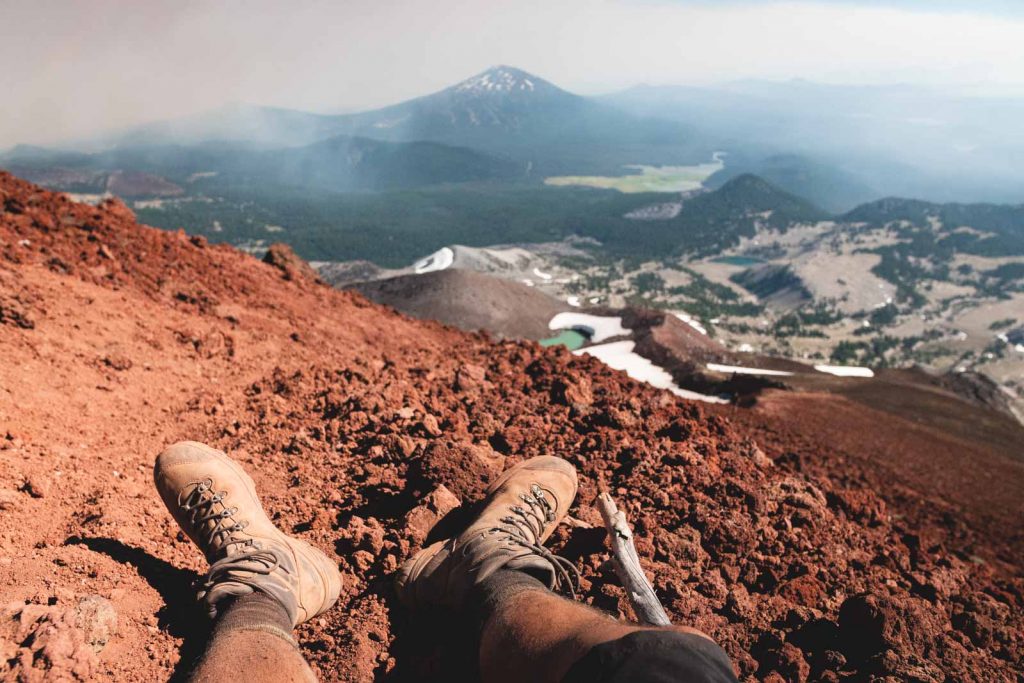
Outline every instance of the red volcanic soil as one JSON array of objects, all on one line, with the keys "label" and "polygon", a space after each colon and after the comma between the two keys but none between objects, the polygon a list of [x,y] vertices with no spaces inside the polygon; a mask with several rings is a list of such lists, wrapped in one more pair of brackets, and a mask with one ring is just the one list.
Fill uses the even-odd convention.
[{"label": "red volcanic soil", "polygon": [[556,549],[576,563],[584,575],[582,600],[626,617],[632,613],[611,568],[594,499],[601,485],[609,488],[634,521],[642,560],[673,620],[705,630],[725,646],[744,680],[1014,680],[1024,665],[1024,586],[1019,565],[984,543],[953,507],[933,515],[932,502],[900,487],[908,513],[875,493],[893,493],[852,458],[810,441],[765,455],[749,435],[768,441],[786,422],[737,423],[614,372],[593,359],[524,342],[493,343],[486,337],[413,320],[315,282],[281,250],[268,265],[227,247],[138,225],[120,202],[85,207],[0,172],[0,679],[149,681],[183,673],[202,646],[207,628],[190,588],[205,563],[166,513],[151,484],[152,457],[168,443],[187,437],[228,449],[251,472],[277,525],[321,547],[338,561],[346,583],[337,608],[298,629],[304,652],[324,679],[336,680],[460,679],[473,660],[472,646],[453,621],[425,625],[394,603],[391,574],[428,536],[456,527],[490,480],[522,457],[554,452],[578,466],[582,487],[572,517],[553,537]]},{"label": "red volcanic soil", "polygon": [[[921,418],[922,406],[903,405],[903,414],[884,397],[878,396],[873,407],[864,403],[872,384],[878,384],[881,392],[896,393],[898,384],[891,382],[867,382],[850,397],[833,394],[770,390],[759,395],[753,408],[717,407],[710,410],[731,419],[740,430],[753,436],[773,459],[786,460],[803,471],[836,478],[844,477],[879,493],[899,514],[910,518],[907,526],[937,524],[955,529],[956,548],[975,559],[1003,563],[1019,572],[1024,549],[1024,439],[1010,445],[1000,441],[1001,431],[991,425],[986,431],[987,440],[978,438],[976,425],[959,425],[951,416],[939,426]],[[960,410],[966,416],[984,415],[1008,431],[1013,427],[1002,415],[961,401]],[[956,400],[938,392],[931,413],[939,414]],[[924,392],[906,392],[903,398],[920,399]]]}]

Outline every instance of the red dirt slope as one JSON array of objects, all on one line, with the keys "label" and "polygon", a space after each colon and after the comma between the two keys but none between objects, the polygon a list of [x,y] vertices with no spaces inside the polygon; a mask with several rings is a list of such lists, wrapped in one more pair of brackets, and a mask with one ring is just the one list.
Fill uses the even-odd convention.
[{"label": "red dirt slope", "polygon": [[451,628],[425,630],[392,601],[391,574],[443,516],[442,529],[458,525],[464,509],[502,468],[526,456],[555,452],[578,465],[583,483],[574,519],[554,536],[559,550],[582,568],[585,601],[628,615],[630,610],[610,568],[593,500],[600,481],[617,493],[635,524],[645,565],[674,620],[707,630],[725,646],[746,680],[1012,680],[1024,664],[1024,588],[1019,565],[974,559],[960,550],[961,525],[930,523],[915,527],[896,517],[841,458],[829,472],[808,469],[790,457],[774,464],[727,420],[608,369],[595,360],[525,343],[501,343],[406,318],[303,277],[279,252],[276,267],[196,238],[138,226],[122,204],[84,207],[0,172],[0,678],[147,681],[182,673],[202,646],[204,625],[189,588],[204,561],[167,516],[150,482],[152,457],[168,442],[199,438],[229,450],[250,469],[277,524],[335,554],[346,580],[339,607],[299,630],[305,653],[324,678],[333,680],[450,679],[471,665],[472,655]]}]

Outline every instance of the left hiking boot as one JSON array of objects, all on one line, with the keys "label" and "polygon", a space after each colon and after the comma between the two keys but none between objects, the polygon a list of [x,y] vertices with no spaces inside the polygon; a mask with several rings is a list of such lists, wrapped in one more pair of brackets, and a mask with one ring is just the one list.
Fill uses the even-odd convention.
[{"label": "left hiking boot", "polygon": [[579,576],[575,565],[547,550],[543,544],[566,515],[576,495],[578,484],[575,468],[566,460],[552,456],[539,456],[522,462],[504,472],[489,488],[477,518],[458,536],[434,544],[420,551],[405,563],[396,578],[396,590],[403,603],[412,608],[444,607],[457,610],[462,607],[470,591],[495,572],[504,569],[523,571],[547,583],[550,589],[566,588],[570,593]]},{"label": "left hiking boot", "polygon": [[258,498],[253,481],[239,465],[222,452],[200,443],[185,441],[171,446],[157,457],[154,469],[155,484],[165,504],[181,528],[203,552],[211,566],[198,597],[206,603],[211,617],[216,615],[218,602],[259,591],[281,602],[295,626],[324,612],[335,603],[341,588],[341,577],[336,565],[323,553],[301,540],[285,535],[268,518]]}]

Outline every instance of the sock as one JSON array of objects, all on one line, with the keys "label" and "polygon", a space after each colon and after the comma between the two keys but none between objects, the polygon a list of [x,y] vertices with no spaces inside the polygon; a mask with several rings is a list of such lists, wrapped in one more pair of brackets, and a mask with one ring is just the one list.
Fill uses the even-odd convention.
[{"label": "sock", "polygon": [[293,644],[296,642],[292,635],[292,622],[286,610],[277,600],[259,591],[235,598],[222,611],[214,626],[213,637],[234,631],[258,630],[276,635]]},{"label": "sock", "polygon": [[547,586],[532,575],[516,570],[502,569],[495,572],[471,590],[468,601],[471,620],[477,634],[481,632],[484,626],[493,614],[510,598],[525,591],[537,591],[550,592]]}]

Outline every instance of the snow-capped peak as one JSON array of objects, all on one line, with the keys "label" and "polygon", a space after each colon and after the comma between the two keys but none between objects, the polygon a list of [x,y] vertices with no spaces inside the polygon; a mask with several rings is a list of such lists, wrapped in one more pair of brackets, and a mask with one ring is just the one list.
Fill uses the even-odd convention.
[{"label": "snow-capped peak", "polygon": [[482,73],[463,81],[455,86],[456,92],[489,93],[516,92],[514,91],[531,92],[538,86],[533,77],[522,71],[508,66],[496,66]]}]

